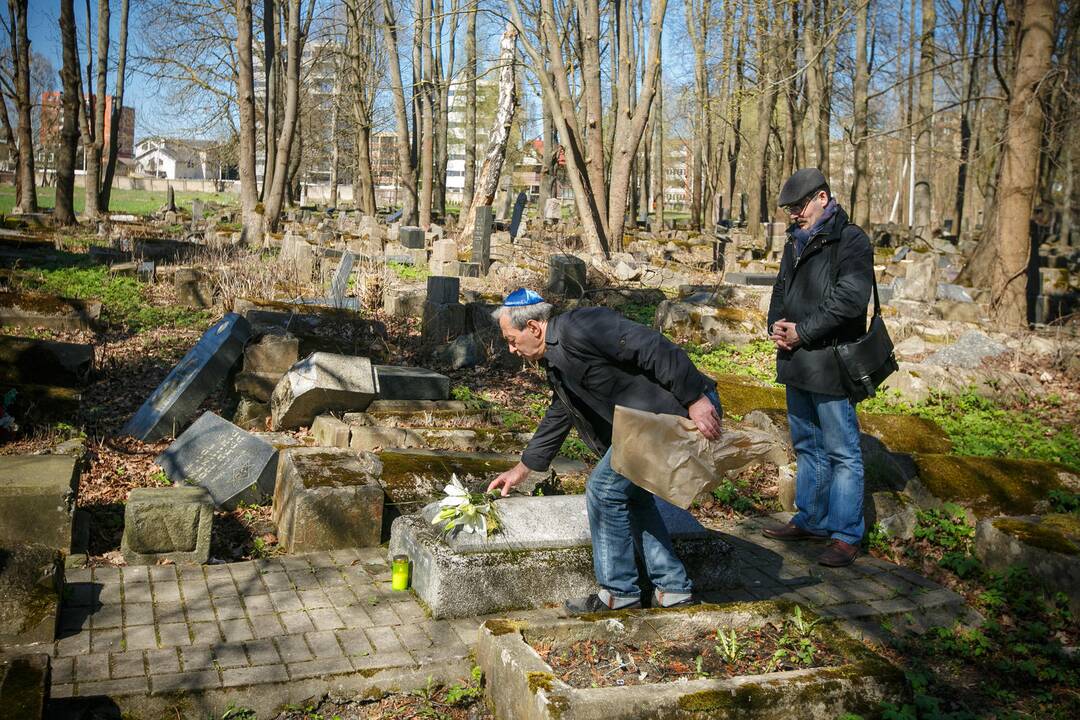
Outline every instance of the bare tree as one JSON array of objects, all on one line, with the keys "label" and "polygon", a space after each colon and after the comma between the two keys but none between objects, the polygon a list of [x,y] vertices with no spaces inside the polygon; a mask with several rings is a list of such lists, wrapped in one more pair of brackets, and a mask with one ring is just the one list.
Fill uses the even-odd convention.
[{"label": "bare tree", "polygon": [[382,0],[383,8],[382,30],[390,73],[392,100],[396,125],[398,162],[398,184],[403,190],[402,224],[415,224],[417,220],[416,166],[412,151],[412,140],[410,133],[398,48],[398,26],[391,0]]},{"label": "bare tree", "polygon": [[290,157],[296,132],[299,109],[300,79],[300,69],[304,30],[301,29],[301,0],[288,0],[287,23],[287,62],[285,70],[285,80],[286,84],[283,116],[280,134],[277,138],[273,175],[264,177],[264,186],[270,188],[268,193],[264,193],[265,221],[268,228],[274,231],[277,227],[285,198],[286,184],[289,179]]},{"label": "bare tree", "polygon": [[244,233],[249,242],[253,242],[263,234],[263,213],[258,200],[258,191],[256,181],[256,130],[252,43],[252,0],[236,0],[236,16],[237,28],[236,53],[237,61],[236,84],[239,121],[239,170],[241,211]]},{"label": "bare tree", "polygon": [[460,211],[462,219],[469,213],[475,193],[477,126],[477,54],[476,43],[478,0],[470,0],[468,14],[465,43],[466,61],[465,59],[466,84],[464,156],[465,160],[463,196]]},{"label": "bare tree", "polygon": [[[6,92],[14,101],[18,118],[16,145],[17,149],[16,172],[16,211],[22,213],[35,213],[38,209],[35,182],[32,119],[32,99],[30,95],[30,53],[27,26],[28,0],[8,0],[10,45],[13,70],[13,87]],[[12,147],[12,134],[5,101],[3,112],[3,120],[9,141],[8,146]]]},{"label": "bare tree", "polygon": [[99,193],[99,208],[107,212],[110,204],[111,189],[117,161],[119,146],[119,134],[122,116],[124,95],[128,36],[129,0],[122,0],[118,43],[118,63],[116,73],[115,89],[111,109],[107,159]]},{"label": "bare tree", "polygon": [[771,18],[767,0],[758,0],[756,7],[756,20],[758,79],[758,100],[756,138],[748,174],[750,179],[747,222],[752,235],[759,236],[762,231],[760,224],[766,216],[765,208],[769,206],[767,172],[768,143],[773,123],[773,117],[780,84],[776,80],[776,60],[774,53],[778,40],[774,33],[777,23]]},{"label": "bare tree", "polygon": [[346,0],[346,50],[348,58],[349,81],[353,123],[356,136],[356,169],[354,175],[354,200],[362,212],[373,216],[376,212],[375,184],[372,170],[370,149],[376,88],[381,69],[379,45],[376,41],[374,3],[370,0]]},{"label": "bare tree", "polygon": [[918,113],[915,134],[915,206],[914,229],[917,236],[929,238],[933,200],[932,195],[933,133],[934,102],[936,9],[934,0],[922,0],[922,26],[920,42]]},{"label": "bare tree", "polygon": [[851,192],[851,211],[853,222],[862,227],[869,227],[870,217],[869,186],[869,176],[868,125],[867,121],[870,68],[868,64],[867,49],[868,23],[870,0],[861,0],[856,13],[856,44],[855,74],[853,86],[853,114],[852,141],[854,145],[854,171]]},{"label": "bare tree", "polygon": [[76,224],[74,208],[74,188],[75,160],[79,135],[78,116],[80,74],[73,0],[61,0],[59,24],[61,33],[63,60],[61,72],[63,85],[61,141],[57,163],[56,201],[54,211],[54,220],[61,226]]}]

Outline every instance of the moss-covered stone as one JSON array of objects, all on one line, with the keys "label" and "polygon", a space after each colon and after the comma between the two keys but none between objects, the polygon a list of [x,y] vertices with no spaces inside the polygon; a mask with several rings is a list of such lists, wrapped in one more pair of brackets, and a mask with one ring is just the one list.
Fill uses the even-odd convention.
[{"label": "moss-covered stone", "polygon": [[741,376],[727,374],[711,375],[717,384],[717,393],[726,414],[733,414],[741,416],[755,409],[777,409],[786,411],[786,396],[784,388],[761,385]]},{"label": "moss-covered stone", "polygon": [[531,671],[526,673],[526,675],[529,691],[534,694],[540,690],[551,691],[555,678],[553,674],[547,672]]},{"label": "moss-covered stone", "polygon": [[499,636],[519,632],[527,626],[526,622],[500,618],[498,619],[490,619],[484,622],[484,625],[492,635]]},{"label": "moss-covered stone", "polygon": [[1051,514],[1046,516],[1020,517],[1006,517],[996,518],[992,521],[993,527],[1028,545],[1051,552],[1072,556],[1080,554],[1080,517],[1072,514]]},{"label": "moss-covered stone", "polygon": [[927,490],[940,500],[956,502],[970,508],[979,518],[1007,514],[1033,514],[1048,510],[1047,495],[1052,490],[1075,490],[1080,484],[1080,478],[1063,465],[1043,461],[917,453],[912,455],[915,462],[920,480]]},{"label": "moss-covered stone", "polygon": [[775,689],[767,688],[755,683],[748,683],[731,691],[721,690],[708,690],[685,694],[679,698],[678,705],[679,709],[686,712],[701,713],[705,714],[740,709],[762,708],[779,700],[781,696]]},{"label": "moss-covered stone", "polygon": [[909,415],[859,413],[859,422],[862,431],[879,439],[893,452],[946,454],[952,452],[953,444],[941,427],[931,420]]}]

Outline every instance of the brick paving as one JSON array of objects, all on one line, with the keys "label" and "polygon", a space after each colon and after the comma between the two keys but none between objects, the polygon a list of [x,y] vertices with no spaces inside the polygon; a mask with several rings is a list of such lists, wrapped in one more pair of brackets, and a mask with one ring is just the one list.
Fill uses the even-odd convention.
[{"label": "brick paving", "polygon": [[[52,697],[162,695],[178,691],[211,693],[232,688],[277,684],[384,670],[407,672],[452,668],[455,661],[465,669],[481,618],[432,621],[412,595],[391,592],[385,549],[375,548],[282,557],[226,565],[99,568],[67,571],[60,635],[53,648]],[[961,597],[902,567],[864,556],[849,568],[829,569],[815,564],[822,544],[781,543],[762,536],[762,526],[788,518],[782,514],[769,518],[751,518],[720,527],[736,549],[741,578],[739,587],[703,596],[712,603],[781,598],[804,604],[870,638],[882,624],[906,623],[911,628],[972,618]],[[520,617],[556,614],[553,608],[510,613]]]}]

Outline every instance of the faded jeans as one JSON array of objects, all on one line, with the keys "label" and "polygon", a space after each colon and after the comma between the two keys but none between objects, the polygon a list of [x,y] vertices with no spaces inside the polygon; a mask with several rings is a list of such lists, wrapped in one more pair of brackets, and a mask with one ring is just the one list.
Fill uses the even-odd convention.
[{"label": "faded jeans", "polygon": [[797,459],[796,488],[797,512],[791,522],[805,530],[858,546],[866,530],[863,513],[864,475],[857,416],[853,404],[845,397],[815,393],[787,386],[786,394],[790,432]]}]

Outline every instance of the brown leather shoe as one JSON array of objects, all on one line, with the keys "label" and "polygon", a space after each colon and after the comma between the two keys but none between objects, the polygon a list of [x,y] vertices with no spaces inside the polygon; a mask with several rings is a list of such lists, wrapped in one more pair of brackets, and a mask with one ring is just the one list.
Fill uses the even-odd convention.
[{"label": "brown leather shoe", "polygon": [[832,539],[818,560],[819,564],[828,567],[844,567],[853,563],[858,553],[858,547],[836,539]]},{"label": "brown leather shoe", "polygon": [[823,541],[829,539],[827,535],[819,535],[808,531],[791,522],[781,527],[771,528],[767,528],[762,531],[764,535],[771,538],[786,541]]}]

